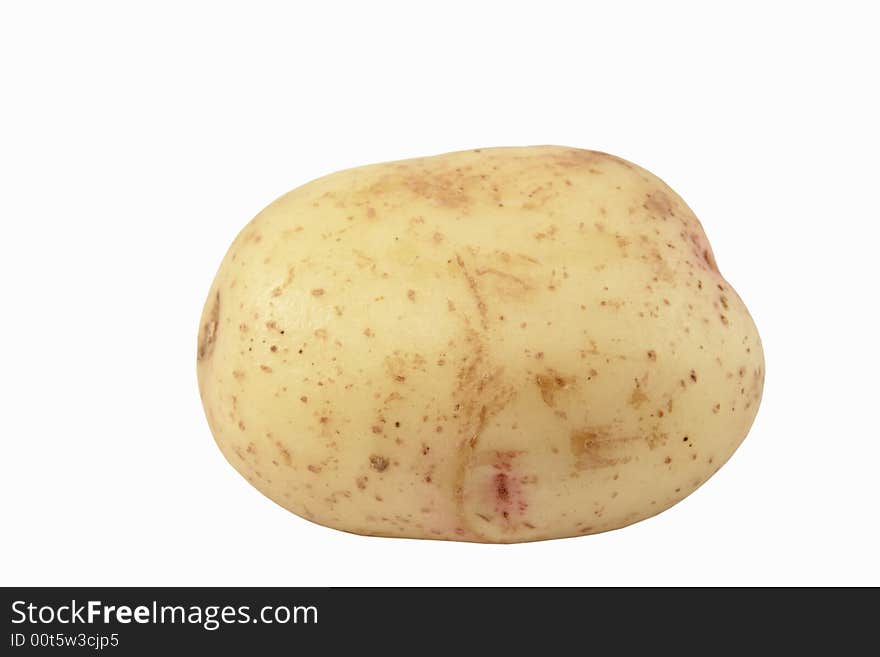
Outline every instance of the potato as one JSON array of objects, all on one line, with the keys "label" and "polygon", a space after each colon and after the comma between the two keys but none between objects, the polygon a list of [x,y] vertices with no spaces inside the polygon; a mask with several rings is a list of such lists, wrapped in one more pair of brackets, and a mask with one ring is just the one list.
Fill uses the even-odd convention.
[{"label": "potato", "polygon": [[601,152],[548,146],[482,149],[358,168],[322,177],[275,200],[244,228],[229,249],[208,295],[200,326],[197,367],[200,391],[210,428],[225,457],[256,488],[286,509],[318,523],[357,534],[486,542],[520,542],[596,533],[621,527],[661,512],[694,491],[725,463],[747,434],[758,408],[765,377],[761,341],[744,304],[719,272],[702,226],[681,198],[653,174],[627,161]]}]

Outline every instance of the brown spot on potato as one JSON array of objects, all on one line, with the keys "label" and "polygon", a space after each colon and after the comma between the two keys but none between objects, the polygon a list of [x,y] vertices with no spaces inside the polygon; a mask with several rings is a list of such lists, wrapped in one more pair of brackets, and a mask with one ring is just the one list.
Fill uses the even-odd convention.
[{"label": "brown spot on potato", "polygon": [[648,360],[655,362],[657,359],[657,355],[655,351],[650,349],[647,353]]},{"label": "brown spot on potato", "polygon": [[635,408],[639,408],[643,403],[649,399],[647,395],[642,391],[640,382],[637,378],[635,381],[635,386],[628,401],[629,405]]},{"label": "brown spot on potato", "polygon": [[370,467],[374,470],[378,472],[384,472],[388,468],[389,464],[389,460],[385,457],[377,455],[371,455],[369,458],[370,463]]},{"label": "brown spot on potato", "polygon": [[288,466],[292,466],[292,459],[290,453],[284,446],[280,441],[276,441],[276,446],[284,462]]},{"label": "brown spot on potato", "polygon": [[324,295],[326,291],[322,288],[311,289],[311,295],[315,297],[320,297]]},{"label": "brown spot on potato", "polygon": [[540,373],[535,376],[535,381],[540,391],[541,396],[545,404],[550,407],[555,407],[555,396],[558,391],[564,390],[572,386],[575,380],[573,377],[563,377],[559,373],[552,369],[548,369],[544,373]]},{"label": "brown spot on potato", "polygon": [[539,232],[534,235],[534,238],[539,241],[546,239],[553,239],[558,231],[557,226],[551,225],[545,231]]},{"label": "brown spot on potato", "polygon": [[645,438],[647,444],[650,450],[653,450],[657,448],[666,445],[668,441],[668,434],[660,431],[655,428]]},{"label": "brown spot on potato", "polygon": [[487,306],[480,293],[475,277],[469,271],[460,255],[456,254],[455,258],[458,266],[466,279],[467,285],[473,297],[480,315],[483,327],[487,329]]},{"label": "brown spot on potato", "polygon": [[415,301],[416,295],[416,294],[415,290],[411,289],[410,288],[407,292],[407,298],[411,301]]},{"label": "brown spot on potato", "polygon": [[410,176],[404,180],[404,186],[415,195],[429,201],[435,205],[448,208],[464,208],[469,202],[469,198],[465,191],[464,183],[466,182],[462,176],[451,173],[440,172],[432,174],[418,174]]},{"label": "brown spot on potato", "polygon": [[197,361],[204,361],[212,354],[216,340],[218,326],[219,322],[220,304],[220,294],[218,290],[215,294],[209,310],[206,314],[206,319],[201,329],[198,340]]},{"label": "brown spot on potato", "polygon": [[715,261],[714,255],[708,245],[704,250],[702,255],[704,261],[707,265],[708,269],[716,273],[719,272],[716,260]]},{"label": "brown spot on potato", "polygon": [[652,214],[662,217],[670,217],[675,215],[675,206],[673,202],[667,194],[660,190],[655,190],[647,195],[643,207]]},{"label": "brown spot on potato", "polygon": [[607,429],[602,427],[573,431],[570,436],[570,447],[575,460],[575,467],[579,470],[599,469],[629,462],[631,458],[623,452],[623,447],[638,438],[623,436],[615,436]]},{"label": "brown spot on potato", "polygon": [[495,292],[503,299],[518,299],[523,298],[526,292],[532,290],[532,286],[522,278],[509,272],[492,267],[483,267],[475,270],[476,276],[480,276],[491,275],[496,278],[494,285]]}]

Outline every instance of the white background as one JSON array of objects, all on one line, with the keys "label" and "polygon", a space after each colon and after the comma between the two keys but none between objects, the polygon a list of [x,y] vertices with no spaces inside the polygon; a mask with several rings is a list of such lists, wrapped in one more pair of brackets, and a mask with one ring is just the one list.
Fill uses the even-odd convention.
[{"label": "white background", "polygon": [[[508,2],[374,2],[230,3],[4,2],[0,11],[0,280],[2,284],[2,408],[0,584],[11,585],[536,585],[880,584],[878,377],[880,370],[878,227],[880,221],[877,38],[869,3],[742,3]],[[197,391],[194,348],[202,304],[221,257],[238,230],[272,198],[315,177],[350,166],[476,147],[547,143],[605,150],[630,159],[659,174],[688,201],[706,228],[722,271],[746,301],[762,334],[767,360],[766,394],[753,430],[733,459],[707,484],[675,508],[630,528],[592,537],[507,546],[364,538],[312,525],[266,500],[226,463],[210,436]]]}]

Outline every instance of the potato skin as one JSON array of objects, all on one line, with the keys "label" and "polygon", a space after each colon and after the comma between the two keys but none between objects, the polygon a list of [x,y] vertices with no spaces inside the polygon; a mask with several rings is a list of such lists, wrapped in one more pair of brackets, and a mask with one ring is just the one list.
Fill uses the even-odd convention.
[{"label": "potato skin", "polygon": [[209,291],[199,331],[197,368],[200,392],[211,430],[226,459],[256,488],[283,507],[314,522],[358,534],[487,542],[520,542],[589,534],[615,529],[659,513],[690,494],[724,464],[747,434],[762,398],[764,363],[760,338],[743,302],[720,274],[701,225],[682,199],[649,171],[606,153],[554,146],[482,149],[358,168],[322,177],[275,200],[244,228],[230,248]]}]

